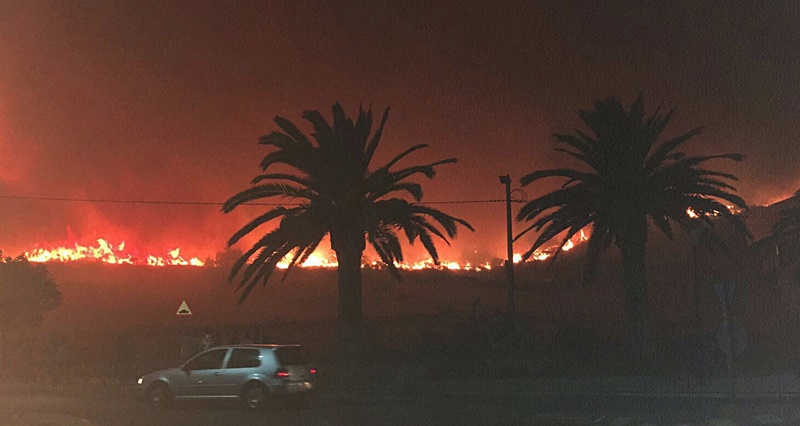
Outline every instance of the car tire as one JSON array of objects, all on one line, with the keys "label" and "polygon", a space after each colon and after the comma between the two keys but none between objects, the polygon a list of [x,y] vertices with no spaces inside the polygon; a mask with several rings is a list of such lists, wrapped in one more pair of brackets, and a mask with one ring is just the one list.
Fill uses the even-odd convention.
[{"label": "car tire", "polygon": [[169,407],[172,402],[172,394],[169,388],[166,384],[159,382],[151,385],[146,394],[146,400],[149,406],[156,409],[163,409]]},{"label": "car tire", "polygon": [[245,409],[251,411],[264,410],[267,404],[268,391],[263,386],[255,383],[247,386],[242,393],[242,401]]}]

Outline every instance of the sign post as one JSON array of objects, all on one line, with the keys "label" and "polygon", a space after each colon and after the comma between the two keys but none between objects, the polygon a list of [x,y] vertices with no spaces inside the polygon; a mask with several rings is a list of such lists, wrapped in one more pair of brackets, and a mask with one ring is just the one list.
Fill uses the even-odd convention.
[{"label": "sign post", "polygon": [[181,304],[176,313],[176,315],[181,316],[185,316],[192,315],[192,313],[188,306],[187,302],[184,299]]},{"label": "sign post", "polygon": [[[186,359],[190,356],[197,352],[196,349],[194,339],[191,332],[191,328],[185,319],[180,321],[181,324],[179,334],[180,332],[180,355],[182,360]],[[177,317],[191,318],[192,313],[185,299],[181,303],[176,313]]]}]

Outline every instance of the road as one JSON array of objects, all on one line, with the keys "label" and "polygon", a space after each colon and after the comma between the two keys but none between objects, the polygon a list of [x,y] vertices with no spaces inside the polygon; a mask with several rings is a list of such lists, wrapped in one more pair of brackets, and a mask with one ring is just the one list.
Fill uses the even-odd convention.
[{"label": "road", "polygon": [[537,413],[529,407],[483,403],[479,401],[438,400],[411,398],[359,398],[319,395],[306,405],[294,403],[269,408],[262,412],[246,412],[234,403],[180,403],[167,410],[153,410],[136,400],[132,395],[125,392],[112,392],[93,395],[87,392],[71,395],[42,392],[27,392],[23,394],[0,396],[0,424],[85,424],[108,425],[258,425],[269,424],[292,425],[436,425],[459,424],[529,424],[538,417],[536,424],[576,424],[576,418]]},{"label": "road", "polygon": [[153,410],[136,400],[130,391],[117,388],[100,386],[84,387],[41,388],[0,390],[0,424],[5,425],[230,425],[438,425],[492,425],[496,424],[521,425],[599,425],[650,424],[676,425],[681,424],[706,424],[715,419],[732,419],[734,424],[761,424],[775,422],[790,424],[800,417],[800,405],[792,401],[763,401],[731,402],[717,399],[699,400],[666,399],[652,400],[600,397],[542,396],[518,399],[512,402],[493,400],[491,396],[450,394],[436,397],[407,397],[365,395],[360,397],[322,392],[306,405],[290,403],[272,407],[262,412],[246,412],[233,403],[183,403],[167,410]]}]

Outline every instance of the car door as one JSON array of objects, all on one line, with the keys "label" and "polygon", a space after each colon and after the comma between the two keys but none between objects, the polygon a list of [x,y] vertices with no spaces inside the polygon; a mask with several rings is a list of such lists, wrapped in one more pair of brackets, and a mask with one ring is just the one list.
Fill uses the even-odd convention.
[{"label": "car door", "polygon": [[226,363],[226,367],[223,372],[222,379],[223,392],[227,395],[239,395],[242,386],[247,380],[258,377],[262,363],[262,359],[261,350],[257,348],[233,348],[229,357]]},{"label": "car door", "polygon": [[222,376],[222,366],[229,349],[225,348],[218,348],[203,352],[190,360],[181,367],[181,371],[173,382],[173,389],[176,397],[195,398],[211,397],[223,395]]}]

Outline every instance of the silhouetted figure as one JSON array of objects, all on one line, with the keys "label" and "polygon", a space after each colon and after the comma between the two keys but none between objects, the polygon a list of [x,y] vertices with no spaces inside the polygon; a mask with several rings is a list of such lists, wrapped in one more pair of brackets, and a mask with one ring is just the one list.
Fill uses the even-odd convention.
[{"label": "silhouetted figure", "polygon": [[206,350],[214,346],[215,344],[214,333],[213,335],[212,331],[207,329],[205,332],[201,345],[201,350]]}]

